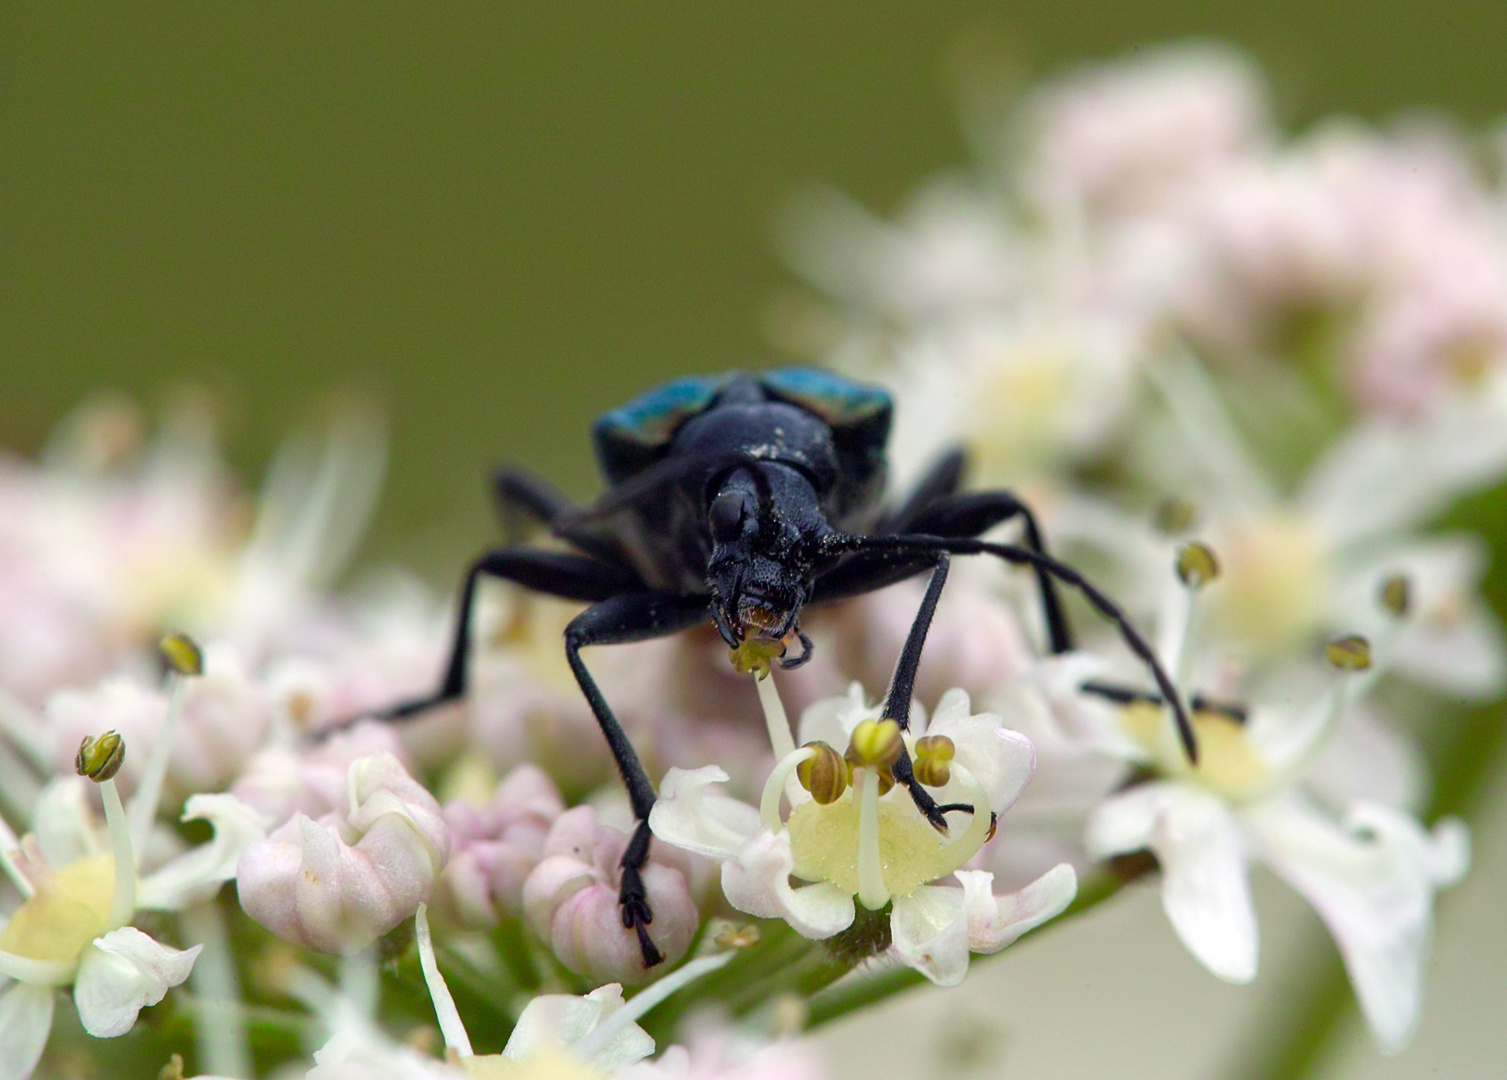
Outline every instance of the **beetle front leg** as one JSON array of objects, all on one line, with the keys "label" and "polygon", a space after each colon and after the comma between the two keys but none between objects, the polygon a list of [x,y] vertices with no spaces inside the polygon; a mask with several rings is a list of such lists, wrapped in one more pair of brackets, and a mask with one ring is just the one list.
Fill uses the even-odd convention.
[{"label": "beetle front leg", "polygon": [[648,860],[651,838],[647,819],[657,796],[637,754],[579,654],[580,649],[588,645],[617,644],[669,636],[708,618],[707,598],[656,593],[635,593],[603,600],[575,617],[565,631],[566,659],[606,739],[627,791],[637,825],[620,863],[619,901],[623,925],[637,934],[645,968],[659,964],[664,959],[648,934],[653,917],[641,873]]}]

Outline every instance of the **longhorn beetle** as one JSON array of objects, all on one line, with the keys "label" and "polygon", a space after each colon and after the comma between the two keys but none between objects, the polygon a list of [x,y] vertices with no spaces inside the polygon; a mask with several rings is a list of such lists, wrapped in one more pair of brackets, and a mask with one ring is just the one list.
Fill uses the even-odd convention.
[{"label": "longhorn beetle", "polygon": [[[732,373],[674,380],[599,418],[593,430],[596,455],[609,487],[592,507],[578,507],[547,483],[510,469],[495,476],[495,493],[505,513],[535,518],[574,552],[507,546],[487,551],[472,563],[462,586],[454,640],[442,684],[435,694],[388,709],[385,718],[405,718],[466,693],[471,614],[480,577],[503,578],[541,593],[590,604],[564,630],[565,657],[610,746],[638,823],[622,858],[619,900],[623,925],[637,933],[646,968],[662,960],[646,929],[652,918],[641,876],[650,848],[648,818],[656,792],[634,750],[579,654],[582,647],[666,637],[710,619],[730,648],[798,639],[800,654],[778,660],[787,669],[808,660],[812,645],[798,621],[805,605],[856,596],[931,570],[934,574],[891,687],[885,714],[906,723],[916,664],[951,555],[988,554],[1032,569],[1037,579],[1050,650],[1060,654],[1074,647],[1055,581],[1077,588],[1097,611],[1117,626],[1128,647],[1149,667],[1164,701],[1170,702],[1189,759],[1197,750],[1184,706],[1151,648],[1112,601],[1072,568],[1048,556],[1037,521],[1026,505],[1007,491],[959,493],[965,461],[961,451],[945,455],[897,508],[881,509],[893,402],[886,391],[819,370],[789,368],[757,374]],[[910,759],[903,755],[892,771],[933,826],[946,832],[943,810],[913,777]],[[1025,544],[987,542],[978,537],[1000,523],[1019,518]]]}]

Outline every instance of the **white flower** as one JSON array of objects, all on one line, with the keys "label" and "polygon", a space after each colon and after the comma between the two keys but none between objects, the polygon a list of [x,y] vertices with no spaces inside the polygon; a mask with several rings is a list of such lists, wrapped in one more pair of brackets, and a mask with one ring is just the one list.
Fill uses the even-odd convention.
[{"label": "white flower", "polygon": [[[208,820],[216,831],[213,839],[138,879],[138,851],[112,778],[101,781],[110,848],[102,850],[95,823],[86,808],[82,778],[55,779],[37,802],[37,835],[20,841],[0,822],[0,861],[26,900],[0,927],[0,973],[17,981],[0,998],[0,1077],[29,1077],[50,1032],[55,988],[70,986],[82,1026],[95,1037],[115,1037],[130,1030],[141,1008],[160,1002],[168,989],[185,981],[202,946],[181,950],[161,943],[127,923],[139,909],[178,911],[209,898],[232,875],[242,848],[265,833],[265,824],[256,813],[230,795],[195,795],[186,804],[184,820]],[[131,817],[150,822],[153,816],[138,809],[137,802],[156,793],[143,791],[133,801]]]},{"label": "white flower", "polygon": [[[967,694],[957,690],[945,695],[924,735],[900,733],[893,721],[878,722],[855,685],[852,695],[811,706],[802,721],[802,735],[826,735],[848,745],[854,781],[849,787],[841,760],[825,742],[812,742],[785,755],[768,780],[758,809],[709,790],[728,777],[716,765],[692,771],[672,770],[664,777],[650,823],[658,839],[721,862],[723,890],[732,906],[759,917],[781,918],[808,939],[828,939],[854,926],[860,911],[879,912],[893,904],[887,927],[896,956],[942,986],[958,983],[967,971],[969,951],[995,952],[1066,908],[1076,893],[1076,877],[1070,866],[1058,866],[1021,892],[996,897],[991,891],[992,873],[961,870],[991,832],[992,812],[1004,812],[1024,788],[1035,762],[1029,741],[1004,728],[1000,716],[970,713]],[[882,797],[879,786],[894,782],[875,746],[888,756],[901,738],[917,762],[933,757],[945,765],[933,786],[939,803],[972,807],[960,836],[950,841],[940,836],[916,807],[906,786],[897,783]],[[812,771],[801,786],[786,782],[809,760]],[[954,873],[960,885],[931,884]],[[790,800],[790,814],[780,817],[782,795]],[[829,765],[825,782],[815,771]],[[792,886],[791,877],[810,884]]]},{"label": "white flower", "polygon": [[[1295,676],[1271,684],[1266,692],[1273,704],[1205,705],[1192,713],[1200,753],[1197,765],[1187,763],[1161,705],[1139,702],[1120,709],[1119,725],[1133,739],[1127,757],[1160,775],[1107,798],[1089,818],[1085,842],[1091,854],[1101,858],[1149,849],[1162,867],[1162,899],[1168,918],[1188,949],[1215,974],[1234,983],[1251,981],[1258,968],[1257,924],[1246,871],[1250,858],[1262,860],[1311,902],[1336,940],[1370,1027],[1383,1050],[1397,1051],[1406,1044],[1416,1023],[1436,889],[1458,882],[1470,861],[1464,823],[1447,818],[1428,831],[1402,809],[1359,798],[1340,819],[1319,800],[1323,790],[1311,773],[1351,699],[1378,674],[1375,668],[1363,675],[1338,675],[1327,693],[1301,707],[1303,682]],[[1353,642],[1337,659],[1354,663],[1375,650]],[[1168,654],[1173,666],[1187,650],[1176,641]],[[1191,622],[1195,589],[1182,591]]]}]

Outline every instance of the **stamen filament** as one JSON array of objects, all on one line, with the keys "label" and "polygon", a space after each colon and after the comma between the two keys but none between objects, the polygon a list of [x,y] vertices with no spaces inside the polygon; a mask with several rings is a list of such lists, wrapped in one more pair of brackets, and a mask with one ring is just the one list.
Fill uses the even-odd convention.
[{"label": "stamen filament", "polygon": [[21,848],[19,840],[4,819],[0,817],[0,865],[21,893],[24,899],[29,899],[35,895],[35,888],[15,861],[13,853]]},{"label": "stamen filament", "polygon": [[811,747],[803,747],[789,752],[779,760],[766,782],[761,795],[760,808],[761,825],[771,832],[777,832],[784,827],[780,815],[780,803],[787,781],[801,763],[815,756],[817,751]]},{"label": "stamen filament", "polygon": [[420,902],[415,917],[417,946],[422,972],[446,1046],[462,1058],[473,1057],[474,1051],[447,984],[438,969],[427,916],[427,905]]},{"label": "stamen filament", "polygon": [[989,805],[987,792],[982,785],[967,768],[954,761],[951,765],[952,772],[964,788],[974,808],[968,828],[944,849],[942,864],[946,869],[938,877],[952,873],[961,868],[981,849],[988,838],[992,820],[992,809]]},{"label": "stamen filament", "polygon": [[170,699],[163,725],[153,742],[130,806],[130,823],[131,837],[138,853],[144,851],[156,816],[172,751],[176,743],[176,734],[188,683],[183,676],[175,674],[171,679]]},{"label": "stamen filament", "polygon": [[115,879],[108,915],[108,928],[113,929],[125,926],[130,920],[136,909],[136,868],[131,833],[114,778],[108,778],[99,783],[107,826],[113,849]]},{"label": "stamen filament", "polygon": [[732,950],[692,961],[642,990],[594,1029],[581,1038],[572,1048],[577,1055],[588,1060],[610,1045],[622,1030],[642,1017],[667,998],[691,982],[726,965],[737,954]]},{"label": "stamen filament", "polygon": [[761,679],[756,673],[754,677],[760,701],[765,717],[772,748],[776,759],[783,759],[796,748],[787,715],[771,672]]},{"label": "stamen filament", "polygon": [[866,908],[873,911],[881,910],[889,900],[889,894],[883,880],[879,833],[878,801],[879,775],[875,768],[863,768],[860,791],[857,870],[859,882],[858,900]]}]

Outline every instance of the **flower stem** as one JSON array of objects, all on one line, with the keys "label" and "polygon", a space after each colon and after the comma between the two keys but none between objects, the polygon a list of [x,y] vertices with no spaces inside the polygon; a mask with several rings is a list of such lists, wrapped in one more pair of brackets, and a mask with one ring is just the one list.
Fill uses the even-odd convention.
[{"label": "flower stem", "polygon": [[[871,976],[851,978],[820,992],[811,1000],[808,1027],[813,1028],[827,1024],[859,1009],[924,983],[926,978],[913,968],[901,967],[887,970]],[[1073,904],[1060,917],[1031,932],[1038,934],[1102,903],[1139,876],[1150,866],[1149,862],[1126,875],[1103,871],[1089,874],[1083,881]],[[974,957],[974,963],[982,962],[986,957]]]}]

